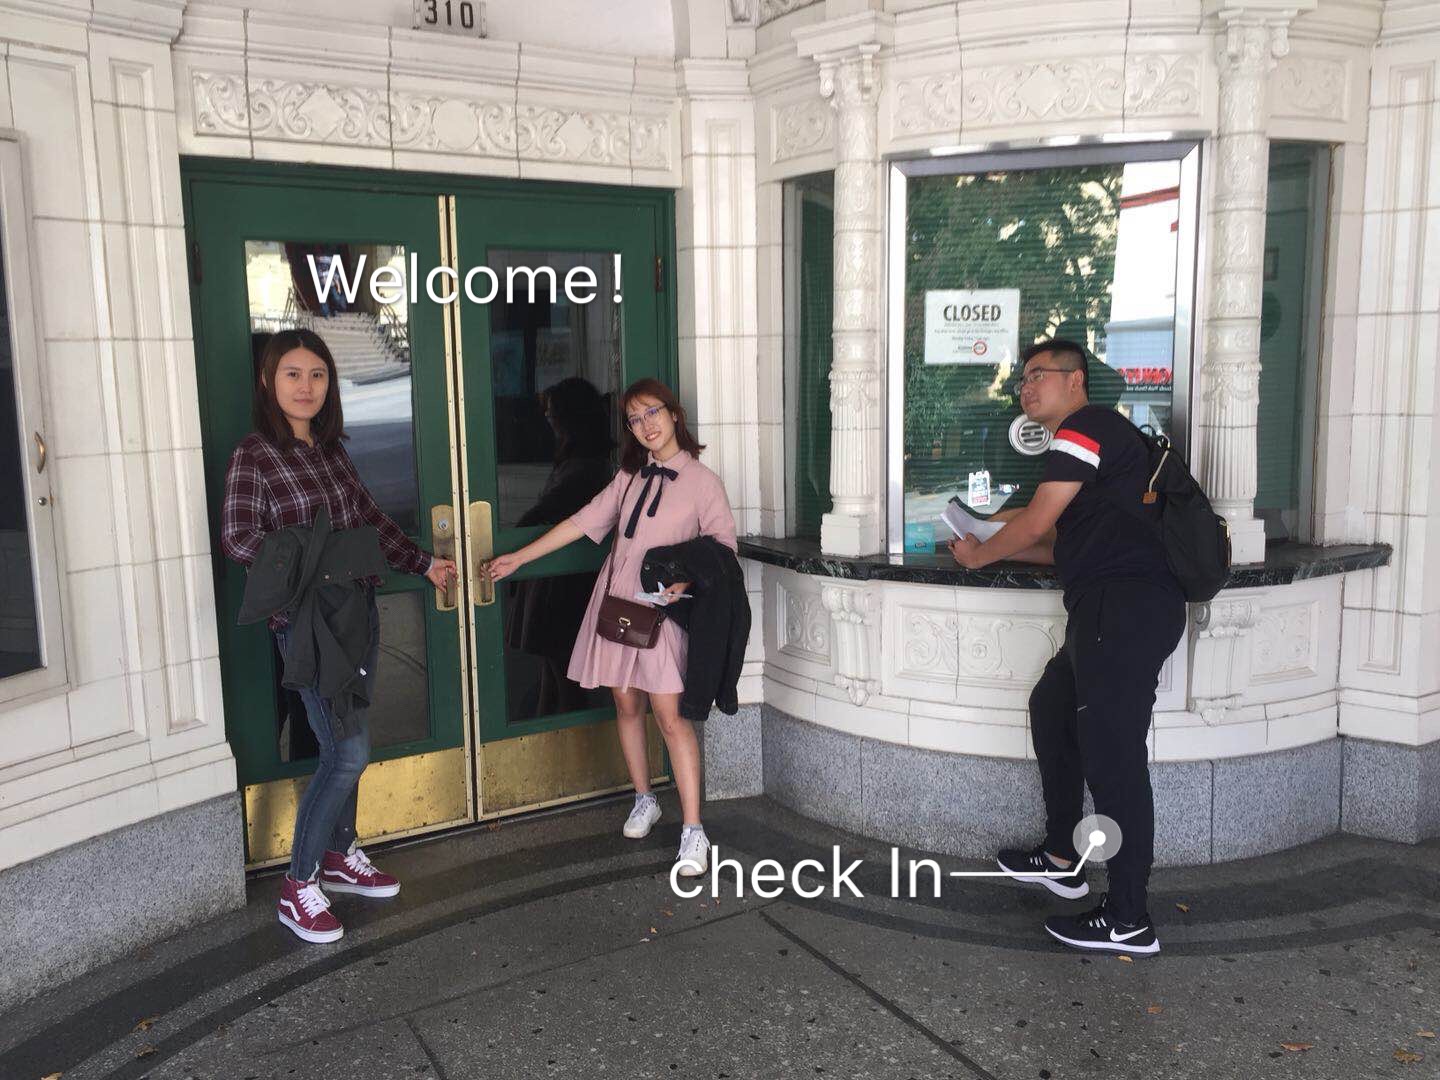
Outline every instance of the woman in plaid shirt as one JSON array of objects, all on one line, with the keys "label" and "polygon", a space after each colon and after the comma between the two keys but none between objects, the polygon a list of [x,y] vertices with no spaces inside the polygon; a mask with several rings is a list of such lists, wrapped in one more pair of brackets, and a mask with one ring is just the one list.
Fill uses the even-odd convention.
[{"label": "woman in plaid shirt", "polygon": [[[321,338],[309,330],[295,329],[274,334],[264,346],[253,406],[255,431],[242,440],[231,456],[226,477],[220,545],[228,557],[248,566],[253,563],[268,532],[291,526],[310,526],[320,506],[326,507],[334,530],[374,525],[386,560],[395,569],[424,576],[439,588],[455,579],[455,564],[421,551],[381,509],[365,487],[345,449],[339,385],[333,357]],[[354,841],[358,781],[370,757],[369,731],[363,715],[357,735],[337,740],[332,730],[329,702],[312,688],[299,691],[319,746],[319,764],[298,806],[290,865],[278,904],[278,918],[305,941],[336,941],[344,932],[322,889],[380,898],[398,894],[398,880],[377,870]],[[372,592],[370,608],[371,640],[367,669],[373,671],[378,649],[379,617]],[[270,621],[282,654],[288,652],[288,628],[282,619]]]}]

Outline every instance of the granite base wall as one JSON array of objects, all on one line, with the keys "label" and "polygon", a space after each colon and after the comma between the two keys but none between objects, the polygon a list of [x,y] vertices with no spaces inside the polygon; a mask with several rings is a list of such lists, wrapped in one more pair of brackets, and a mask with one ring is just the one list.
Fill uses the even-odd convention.
[{"label": "granite base wall", "polygon": [[245,903],[242,811],[238,792],[167,813],[0,871],[0,941],[5,941],[5,962],[0,965],[0,1011],[100,965]]},{"label": "granite base wall", "polygon": [[1415,844],[1440,835],[1440,741],[1416,747],[1350,737],[1344,740],[1342,828],[1348,833]]},{"label": "granite base wall", "polygon": [[762,764],[761,734],[762,730],[761,704],[742,705],[736,715],[730,716],[713,709],[699,734],[700,739],[705,799],[712,800],[758,796],[764,791]]},{"label": "granite base wall", "polygon": [[[855,833],[904,846],[968,857],[989,857],[999,846],[1030,845],[1043,833],[1043,801],[1035,762],[925,750],[862,737],[802,721],[767,705],[760,707],[760,765],[764,794],[800,813]],[[1274,753],[1214,761],[1162,762],[1150,766],[1156,807],[1156,865],[1200,865],[1281,850],[1334,833],[1340,828],[1343,742],[1339,738]],[[722,768],[712,745],[708,765],[712,771]],[[753,751],[746,743],[744,762],[753,769]]]}]

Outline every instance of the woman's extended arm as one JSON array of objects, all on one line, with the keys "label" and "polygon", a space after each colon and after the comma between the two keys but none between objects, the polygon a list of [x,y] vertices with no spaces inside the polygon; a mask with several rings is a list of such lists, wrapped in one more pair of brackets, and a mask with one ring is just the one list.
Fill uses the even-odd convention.
[{"label": "woman's extended arm", "polygon": [[571,519],[557,525],[535,540],[514,552],[497,556],[488,563],[488,571],[491,578],[498,581],[512,573],[527,563],[543,557],[566,546],[585,535]]},{"label": "woman's extended arm", "polygon": [[978,569],[997,561],[1012,558],[1039,563],[1054,563],[1053,550],[1056,521],[1083,485],[1077,481],[1050,481],[1041,483],[1032,502],[1009,519],[1003,528],[982,544],[972,536],[958,538],[949,542],[950,551],[957,562],[969,569]]}]

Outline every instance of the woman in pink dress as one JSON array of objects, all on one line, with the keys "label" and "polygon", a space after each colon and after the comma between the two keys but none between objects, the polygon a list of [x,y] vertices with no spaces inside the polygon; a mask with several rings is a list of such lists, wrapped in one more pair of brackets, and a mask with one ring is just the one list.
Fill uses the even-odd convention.
[{"label": "woman in pink dress", "polygon": [[[622,451],[621,468],[605,489],[577,513],[518,551],[495,557],[488,566],[495,581],[585,536],[598,544],[617,528],[616,546],[599,573],[571,658],[567,676],[586,688],[610,687],[616,706],[619,738],[637,798],[622,832],[629,838],[644,838],[662,814],[650,789],[645,727],[646,704],[655,717],[668,750],[684,817],[678,860],[682,876],[698,876],[707,870],[709,843],[701,824],[699,748],[693,724],[679,713],[686,668],[688,637],[671,619],[663,621],[657,643],[649,650],[616,643],[596,635],[597,618],[613,563],[612,595],[631,600],[641,589],[641,566],[647,550],[709,536],[735,551],[737,530],[722,480],[698,460],[703,447],[688,430],[685,411],[669,388],[654,379],[642,379],[628,388],[621,400],[622,414],[632,436]],[[678,602],[689,583],[671,582],[665,590],[665,602]]]}]

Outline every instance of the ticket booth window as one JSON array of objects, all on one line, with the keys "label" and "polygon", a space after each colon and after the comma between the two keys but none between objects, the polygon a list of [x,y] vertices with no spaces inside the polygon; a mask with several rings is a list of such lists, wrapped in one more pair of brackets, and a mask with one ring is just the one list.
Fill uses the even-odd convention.
[{"label": "ticket booth window", "polygon": [[939,517],[954,496],[979,516],[1027,504],[1039,482],[1049,435],[1022,415],[1013,383],[1024,348],[1053,336],[1074,341],[1088,352],[1091,401],[1117,408],[1141,427],[1166,435],[1184,449],[1194,280],[1195,194],[1199,149],[1191,142],[962,156],[895,163],[890,186],[889,542],[891,551],[930,552],[950,533]]},{"label": "ticket booth window", "polygon": [[822,517],[830,510],[830,449],[831,429],[829,381],[832,347],[834,219],[834,173],[827,172],[785,181],[783,192],[784,264],[784,297],[785,415],[787,498],[787,535],[819,540]]},{"label": "ticket booth window", "polygon": [[1260,348],[1261,367],[1257,416],[1257,471],[1256,514],[1264,521],[1267,539],[1309,541],[1313,453],[1316,415],[1319,289],[1322,281],[1328,199],[1329,147],[1317,144],[1277,142],[1270,147],[1263,266]]}]

